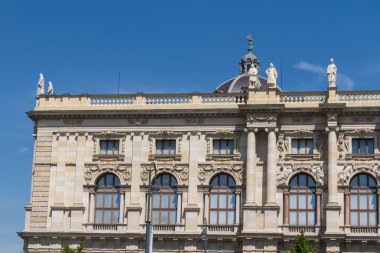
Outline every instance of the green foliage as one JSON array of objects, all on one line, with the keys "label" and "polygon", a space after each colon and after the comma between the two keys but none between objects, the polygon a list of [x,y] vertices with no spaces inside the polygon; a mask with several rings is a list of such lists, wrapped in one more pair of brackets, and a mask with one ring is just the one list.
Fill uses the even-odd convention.
[{"label": "green foliage", "polygon": [[83,241],[81,241],[79,246],[76,248],[72,248],[68,245],[63,245],[62,250],[61,248],[61,253],[87,253],[84,250],[83,245]]},{"label": "green foliage", "polygon": [[317,249],[313,247],[309,244],[309,242],[304,234],[304,233],[302,230],[300,234],[295,238],[295,242],[291,245],[290,252],[291,253],[317,253]]}]

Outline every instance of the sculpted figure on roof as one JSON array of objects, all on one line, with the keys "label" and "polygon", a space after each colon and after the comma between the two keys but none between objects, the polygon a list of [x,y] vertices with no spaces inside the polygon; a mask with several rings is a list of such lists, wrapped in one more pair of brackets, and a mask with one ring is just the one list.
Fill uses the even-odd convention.
[{"label": "sculpted figure on roof", "polygon": [[336,80],[337,72],[337,68],[334,62],[333,58],[331,58],[330,61],[330,63],[327,69],[327,73],[328,77],[329,87],[336,87]]},{"label": "sculpted figure on roof", "polygon": [[250,88],[258,88],[257,85],[258,70],[254,64],[252,64],[249,70],[248,75],[249,73],[249,78]]},{"label": "sculpted figure on roof", "polygon": [[270,63],[270,67],[266,70],[266,73],[268,77],[267,78],[267,82],[270,87],[276,87],[276,81],[278,77],[277,72],[273,64],[274,63]]},{"label": "sculpted figure on roof", "polygon": [[37,96],[45,94],[44,93],[44,78],[42,73],[40,73],[40,75],[37,88]]}]

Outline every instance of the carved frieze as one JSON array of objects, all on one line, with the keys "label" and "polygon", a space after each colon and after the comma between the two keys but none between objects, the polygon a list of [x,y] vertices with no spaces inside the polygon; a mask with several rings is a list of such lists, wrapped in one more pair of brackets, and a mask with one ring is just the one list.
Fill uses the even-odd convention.
[{"label": "carved frieze", "polygon": [[223,172],[231,174],[234,178],[236,182],[237,185],[241,185],[243,182],[244,178],[243,167],[243,163],[241,162],[220,162],[216,163],[211,162],[207,163],[199,163],[198,168],[198,176],[199,182],[201,185],[205,185],[209,184],[210,181],[213,176],[219,173]]},{"label": "carved frieze", "polygon": [[96,181],[100,175],[108,172],[116,174],[119,178],[121,182],[121,184],[126,184],[130,183],[131,178],[132,174],[132,164],[124,163],[114,164],[116,163],[86,163],[85,166],[84,178],[87,185],[93,185],[97,182]]},{"label": "carved frieze", "polygon": [[288,164],[284,164],[280,166],[277,175],[277,184],[280,185],[286,185],[292,176],[298,173],[303,172],[304,172],[308,173],[312,175],[316,181],[317,185],[321,185],[324,183],[325,179],[324,174],[325,174],[323,169],[322,164],[308,163],[290,163]]},{"label": "carved frieze", "polygon": [[[161,173],[166,172],[172,174],[177,180],[178,185],[188,185],[189,171],[189,164],[187,163],[166,163],[162,162],[164,163],[156,163],[156,171],[157,175]],[[151,168],[151,163],[143,163],[142,165],[141,163],[141,168],[140,177],[143,184],[148,184],[149,172],[148,172]]]},{"label": "carved frieze", "polygon": [[351,178],[358,173],[363,172],[368,173],[374,176],[377,180],[379,183],[380,177],[380,167],[378,163],[373,161],[359,161],[349,164],[344,164],[343,166],[339,166],[337,171],[338,175],[338,183],[341,185],[349,185]]},{"label": "carved frieze", "polygon": [[248,114],[247,117],[247,121],[251,123],[256,122],[273,122],[277,121],[277,115],[275,114]]}]

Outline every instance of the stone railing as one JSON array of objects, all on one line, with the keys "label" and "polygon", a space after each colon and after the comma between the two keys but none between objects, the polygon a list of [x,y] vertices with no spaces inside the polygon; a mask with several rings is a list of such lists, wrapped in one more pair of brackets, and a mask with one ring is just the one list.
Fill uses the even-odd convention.
[{"label": "stone railing", "polygon": [[111,96],[91,96],[90,99],[90,104],[93,105],[129,105],[134,104],[135,100],[134,96],[117,97]]},{"label": "stone railing", "polygon": [[153,230],[156,231],[175,231],[176,225],[153,225]]},{"label": "stone railing", "polygon": [[146,104],[153,105],[170,105],[187,104],[191,103],[192,99],[192,97],[191,95],[187,95],[177,94],[179,95],[173,94],[175,95],[171,94],[167,95],[164,94],[160,95],[145,95],[144,98]]},{"label": "stone railing", "polygon": [[306,233],[315,233],[316,231],[316,227],[314,226],[289,226],[289,232],[294,233],[300,233],[302,231]]},{"label": "stone railing", "polygon": [[351,226],[351,233],[360,234],[372,234],[377,233],[377,227],[355,227]]},{"label": "stone railing", "polygon": [[94,224],[93,227],[94,230],[106,230],[104,231],[116,230],[114,231],[118,230],[118,225],[116,224]]},{"label": "stone railing", "polygon": [[239,104],[246,103],[247,101],[247,94],[245,93],[231,94],[233,93],[213,93],[206,95],[202,95],[201,99],[202,103],[213,104],[227,104],[225,103]]},{"label": "stone railing", "polygon": [[280,95],[280,102],[285,103],[322,103],[326,102],[326,95],[322,92],[285,92],[281,94]]},{"label": "stone railing", "polygon": [[235,232],[237,227],[236,225],[209,225],[207,226],[208,230],[208,231],[213,232]]},{"label": "stone railing", "polygon": [[347,103],[364,102],[380,102],[380,91],[340,91],[338,95],[339,98],[339,102]]}]

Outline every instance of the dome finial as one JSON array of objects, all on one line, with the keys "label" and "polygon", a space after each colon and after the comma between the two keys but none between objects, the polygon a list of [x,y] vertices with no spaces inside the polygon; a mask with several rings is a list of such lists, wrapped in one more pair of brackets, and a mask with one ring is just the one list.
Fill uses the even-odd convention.
[{"label": "dome finial", "polygon": [[253,52],[253,47],[252,36],[250,33],[247,37],[248,43],[248,52]]}]

